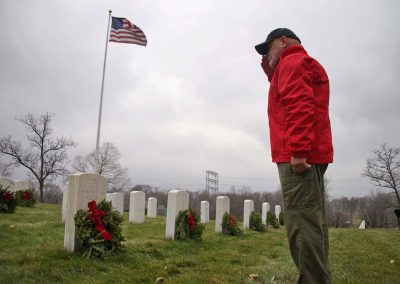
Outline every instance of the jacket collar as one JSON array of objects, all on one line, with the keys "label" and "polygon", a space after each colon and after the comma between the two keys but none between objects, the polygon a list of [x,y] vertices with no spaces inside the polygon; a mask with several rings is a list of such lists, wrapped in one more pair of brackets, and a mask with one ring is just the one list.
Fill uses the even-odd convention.
[{"label": "jacket collar", "polygon": [[281,59],[291,54],[296,53],[300,53],[307,54],[307,53],[303,46],[299,44],[295,44],[297,45],[293,45],[285,49],[281,55],[280,58]]}]

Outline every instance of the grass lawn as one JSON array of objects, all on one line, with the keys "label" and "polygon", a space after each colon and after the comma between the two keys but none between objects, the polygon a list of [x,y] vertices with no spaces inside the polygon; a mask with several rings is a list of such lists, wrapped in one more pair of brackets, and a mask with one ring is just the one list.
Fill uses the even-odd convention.
[{"label": "grass lawn", "polygon": [[[57,205],[40,203],[34,208],[17,208],[16,214],[0,214],[0,283],[154,283],[158,277],[163,277],[166,283],[295,283],[297,279],[297,272],[290,256],[284,228],[269,229],[264,233],[248,231],[241,237],[222,236],[214,233],[214,222],[208,223],[202,241],[192,241],[182,242],[165,240],[165,218],[146,219],[145,224],[131,224],[127,222],[129,216],[124,212],[123,234],[126,240],[126,252],[120,255],[111,257],[106,260],[87,260],[74,253],[69,253],[63,250],[64,226],[61,222],[61,207]],[[393,229],[330,229],[331,259],[335,283],[400,283],[400,231]],[[256,282],[248,279],[249,274],[258,274]]]}]

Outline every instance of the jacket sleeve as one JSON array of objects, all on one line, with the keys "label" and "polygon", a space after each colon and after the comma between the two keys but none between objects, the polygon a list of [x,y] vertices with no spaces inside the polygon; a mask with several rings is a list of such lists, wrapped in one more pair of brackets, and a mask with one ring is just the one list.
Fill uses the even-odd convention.
[{"label": "jacket sleeve", "polygon": [[312,68],[310,63],[306,57],[288,56],[283,63],[279,73],[278,88],[280,94],[281,94],[283,103],[285,107],[286,131],[285,137],[286,145],[292,157],[302,158],[306,158],[308,153],[311,149],[314,138],[314,124],[315,102],[312,84],[313,74]]}]

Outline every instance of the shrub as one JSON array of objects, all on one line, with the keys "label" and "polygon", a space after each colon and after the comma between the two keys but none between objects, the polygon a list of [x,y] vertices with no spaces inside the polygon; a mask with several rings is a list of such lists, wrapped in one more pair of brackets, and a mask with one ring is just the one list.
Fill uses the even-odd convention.
[{"label": "shrub", "polygon": [[77,241],[78,241],[78,251],[81,251],[82,257],[91,258],[104,258],[110,255],[122,252],[125,248],[121,242],[125,240],[121,234],[121,225],[123,218],[121,214],[116,210],[112,210],[111,202],[103,200],[97,206],[95,200],[88,203],[89,210],[87,211],[79,210],[74,217],[75,221]]},{"label": "shrub", "polygon": [[222,233],[224,234],[236,236],[239,236],[243,234],[243,230],[240,229],[237,222],[235,217],[232,215],[226,212],[225,212],[223,216],[222,225]]},{"label": "shrub", "polygon": [[259,213],[257,213],[254,211],[252,211],[250,217],[250,229],[260,232],[265,232],[266,230],[266,226],[262,223],[262,219]]},{"label": "shrub", "polygon": [[189,209],[190,210],[183,210],[179,211],[178,215],[177,215],[175,224],[176,228],[175,233],[175,239],[179,240],[196,239],[201,239],[202,234],[205,229],[204,225],[200,222],[200,218],[198,213],[193,211]]},{"label": "shrub", "polygon": [[16,207],[16,200],[14,192],[8,191],[8,186],[7,188],[3,188],[0,184],[0,212],[3,213],[15,213]]}]

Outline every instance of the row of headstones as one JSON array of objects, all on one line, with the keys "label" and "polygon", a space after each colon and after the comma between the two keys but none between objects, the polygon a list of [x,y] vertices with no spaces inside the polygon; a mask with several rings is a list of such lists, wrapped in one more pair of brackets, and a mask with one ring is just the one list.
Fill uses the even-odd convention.
[{"label": "row of headstones", "polygon": [[31,186],[30,182],[23,180],[17,180],[15,181],[9,178],[5,177],[0,177],[0,187],[1,185],[3,189],[7,188],[9,191],[13,192],[17,192],[17,191],[30,189],[32,188],[32,184]]},{"label": "row of headstones", "polygon": [[[69,251],[75,251],[75,227],[74,216],[79,209],[87,210],[88,202],[93,200],[99,202],[105,199],[112,200],[119,208],[122,213],[123,195],[119,193],[115,193],[109,194],[107,199],[107,182],[105,177],[97,174],[88,174],[78,173],[70,175],[69,182],[64,190],[63,201],[63,219],[65,223],[64,248]],[[175,235],[175,221],[179,211],[189,209],[189,193],[182,190],[173,190],[168,193],[166,227],[166,239],[174,239]],[[133,191],[131,194],[129,217],[129,221],[135,223],[144,223],[145,199],[145,193],[141,191]],[[215,232],[222,233],[222,219],[225,212],[230,213],[230,201],[228,196],[218,196],[216,202],[216,209]],[[254,212],[254,203],[251,199],[244,202],[244,227],[249,229],[249,218],[252,210]],[[156,217],[157,198],[148,198],[148,217]],[[204,222],[209,222],[209,205],[207,201],[202,201],[201,213]],[[263,203],[262,209],[263,211],[262,215],[266,216],[269,209],[269,203]],[[281,209],[278,204],[275,208],[275,213],[278,217]]]}]

